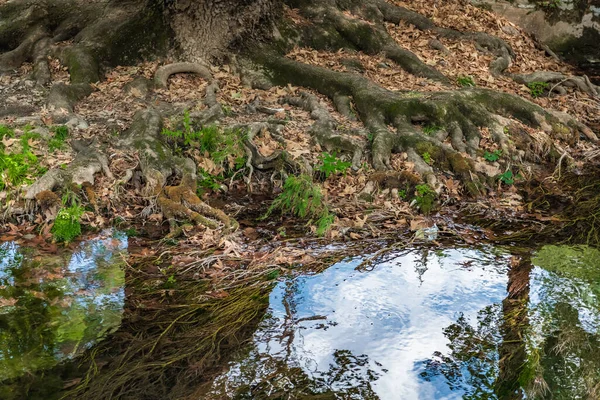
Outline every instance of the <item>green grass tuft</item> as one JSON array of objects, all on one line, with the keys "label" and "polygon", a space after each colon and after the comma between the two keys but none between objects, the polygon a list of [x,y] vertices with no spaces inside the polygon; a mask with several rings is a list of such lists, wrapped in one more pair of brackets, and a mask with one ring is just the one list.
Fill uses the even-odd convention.
[{"label": "green grass tuft", "polygon": [[335,217],[329,210],[319,186],[313,183],[311,178],[305,174],[298,176],[291,176],[286,180],[282,192],[273,202],[262,219],[266,218],[276,211],[286,214],[290,214],[303,219],[308,219],[310,223],[314,222],[317,227],[317,235],[322,236],[327,232],[334,221]]}]

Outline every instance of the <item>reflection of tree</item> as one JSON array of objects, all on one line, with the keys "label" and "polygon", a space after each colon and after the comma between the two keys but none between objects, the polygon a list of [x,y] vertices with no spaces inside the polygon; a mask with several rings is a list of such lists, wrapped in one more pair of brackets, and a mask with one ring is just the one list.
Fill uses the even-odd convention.
[{"label": "reflection of tree", "polygon": [[508,280],[507,295],[502,304],[503,316],[501,328],[502,341],[499,347],[499,373],[495,383],[495,391],[500,399],[523,399],[523,394],[520,380],[527,357],[525,340],[529,326],[528,311],[530,288],[530,279],[532,268],[531,255],[525,255],[521,260],[514,256],[511,260],[511,267],[508,273]]},{"label": "reflection of tree", "polygon": [[503,301],[501,310],[496,306],[489,306],[479,312],[477,326],[473,327],[463,315],[456,322],[444,330],[445,335],[449,340],[450,356],[436,351],[433,358],[426,361],[426,370],[420,375],[427,380],[431,380],[438,375],[443,375],[450,390],[459,390],[464,392],[463,399],[518,399],[522,398],[519,381],[526,357],[524,341],[528,326],[527,313],[530,273],[532,268],[529,255],[520,260],[513,257],[508,276],[507,296]]},{"label": "reflection of tree", "polygon": [[366,355],[355,356],[349,350],[338,350],[333,353],[334,360],[325,373],[308,373],[305,368],[290,365],[287,361],[279,357],[266,354],[260,354],[254,351],[240,366],[240,374],[234,378],[236,382],[229,382],[229,388],[235,387],[235,394],[233,398],[237,400],[248,399],[280,400],[289,399],[323,400],[330,399],[354,399],[375,400],[379,399],[372,387],[372,383],[380,377],[379,373],[369,367],[370,361]]},{"label": "reflection of tree", "polygon": [[544,270],[539,280],[539,293],[540,301],[535,314],[537,325],[543,329],[536,335],[533,331],[528,346],[528,358],[521,381],[527,389],[529,397],[547,399],[600,399],[600,330],[597,326],[585,329],[582,322],[586,319],[597,322],[599,319],[600,309],[598,297],[600,293],[599,279],[600,251],[591,247],[546,246],[538,252],[533,260],[536,265]]},{"label": "reflection of tree", "polygon": [[469,321],[462,315],[458,318],[456,322],[445,329],[444,334],[449,340],[449,347],[451,351],[450,355],[445,355],[440,352],[435,352],[433,357],[425,362],[425,369],[421,374],[422,379],[430,381],[439,376],[443,376],[450,390],[463,392],[463,399],[488,399],[495,398],[493,392],[494,382],[498,372],[497,367],[497,347],[500,339],[498,328],[501,315],[499,306],[489,306],[479,311],[477,327],[473,327]]},{"label": "reflection of tree", "polygon": [[[535,258],[525,255],[518,261],[514,258],[508,276],[508,294],[502,303],[502,309],[492,306],[480,311],[477,325],[473,326],[462,316],[445,330],[451,352],[447,355],[437,352],[426,363],[422,378],[430,381],[442,375],[450,390],[464,391],[463,399],[520,399],[525,397],[535,399],[600,399],[600,327],[585,328],[582,321],[600,321],[599,293],[600,288],[598,284],[600,252],[566,247],[549,246],[539,251]],[[532,304],[530,298],[530,286],[535,283],[540,304]],[[532,281],[532,262],[538,267],[536,279]]]},{"label": "reflection of tree", "polygon": [[[31,398],[50,399],[61,391],[64,384],[57,372],[40,372],[56,365],[58,361],[76,354],[109,328],[108,324],[118,322],[122,307],[115,297],[105,296],[115,289],[105,287],[104,281],[98,283],[101,287],[85,289],[97,269],[89,269],[90,275],[81,281],[75,276],[65,276],[64,272],[69,260],[59,256],[41,255],[30,249],[5,244],[0,246],[0,309],[0,399],[16,399]],[[111,277],[111,285],[123,281],[124,273],[119,264],[114,262],[104,264],[97,278]],[[108,257],[111,253],[102,248],[89,250],[93,245],[83,246],[84,251],[92,252],[99,250],[95,256]]]}]

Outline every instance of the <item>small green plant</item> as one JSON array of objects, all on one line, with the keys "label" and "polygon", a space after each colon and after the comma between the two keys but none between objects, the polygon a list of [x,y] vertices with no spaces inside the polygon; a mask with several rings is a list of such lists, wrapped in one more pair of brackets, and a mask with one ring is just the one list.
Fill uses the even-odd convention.
[{"label": "small green plant", "polygon": [[0,140],[4,138],[4,137],[13,138],[15,135],[14,130],[11,128],[5,125],[0,125]]},{"label": "small green plant", "polygon": [[199,130],[193,129],[191,115],[186,111],[183,116],[180,130],[163,129],[162,135],[166,136],[175,147],[175,151],[181,153],[191,151],[198,151],[205,157],[211,160],[215,165],[214,169],[208,172],[201,169],[198,180],[199,196],[205,188],[217,190],[221,187],[220,181],[233,175],[237,171],[245,167],[247,158],[243,142],[245,131],[238,129],[224,129],[216,125],[208,125]]},{"label": "small green plant", "polygon": [[457,84],[462,87],[475,87],[476,85],[474,79],[470,76],[458,76],[456,82],[457,80]]},{"label": "small green plant", "polygon": [[510,170],[508,170],[503,173],[504,174],[499,175],[498,179],[503,183],[507,185],[513,185],[514,183],[515,177],[512,171]]},{"label": "small green plant", "polygon": [[139,235],[139,234],[135,228],[133,227],[131,227],[127,229],[126,228],[125,232],[124,232],[127,237],[135,237]]},{"label": "small green plant", "polygon": [[271,271],[265,275],[265,279],[268,281],[274,280],[279,278],[280,274],[280,271],[278,270],[275,270]]},{"label": "small green plant", "polygon": [[501,158],[501,154],[502,156],[502,151],[501,149],[497,149],[492,152],[485,151],[484,155],[484,159],[490,162],[494,162]]},{"label": "small green plant", "polygon": [[331,214],[319,186],[313,183],[311,177],[306,175],[288,177],[284,184],[283,191],[273,202],[262,219],[266,219],[275,211],[279,211],[283,214],[290,214],[303,219],[308,219],[309,223],[314,222],[317,227],[316,235],[323,236],[329,229],[334,220],[335,216]]},{"label": "small green plant", "polygon": [[434,162],[429,152],[424,152],[422,155],[423,160],[429,165],[432,165]]},{"label": "small green plant", "polygon": [[49,151],[53,152],[56,150],[62,149],[67,138],[69,134],[68,127],[61,125],[62,126],[57,126],[52,129],[54,133],[53,137],[49,140],[48,145]]},{"label": "small green plant", "polygon": [[[37,176],[45,172],[46,169],[40,166],[37,157],[31,150],[30,140],[40,139],[39,134],[31,132],[27,126],[24,132],[19,138],[20,148],[20,152],[5,152],[4,145],[0,142],[0,190],[17,187],[26,183],[30,183],[33,176]],[[4,126],[0,126],[0,137],[14,137],[14,131]]]},{"label": "small green plant", "polygon": [[367,139],[370,145],[371,144],[372,144],[374,140],[374,134],[371,132],[370,131],[367,135]]},{"label": "small green plant", "polygon": [[353,163],[343,161],[337,158],[335,151],[334,154],[324,153],[320,156],[320,160],[322,164],[316,167],[315,169],[325,174],[325,179],[334,174],[340,173],[344,173]]},{"label": "small green plant", "polygon": [[531,82],[527,85],[530,90],[530,93],[533,98],[537,98],[543,95],[545,91],[549,86],[549,84],[545,82]]},{"label": "small green plant", "polygon": [[422,129],[425,134],[430,135],[439,131],[443,128],[442,127],[435,125],[425,125]]},{"label": "small green plant", "polygon": [[408,198],[407,197],[407,193],[406,190],[402,189],[403,190],[399,190],[398,193],[399,198],[404,199]]},{"label": "small green plant", "polygon": [[415,203],[424,214],[429,214],[433,208],[434,203],[436,198],[436,194],[434,190],[427,184],[420,184],[415,187],[415,192],[416,194],[415,199]]},{"label": "small green plant", "polygon": [[84,212],[84,210],[79,204],[74,204],[68,207],[64,207],[60,209],[56,217],[53,227],[51,231],[55,240],[61,242],[70,243],[81,234],[81,228],[80,219]]}]

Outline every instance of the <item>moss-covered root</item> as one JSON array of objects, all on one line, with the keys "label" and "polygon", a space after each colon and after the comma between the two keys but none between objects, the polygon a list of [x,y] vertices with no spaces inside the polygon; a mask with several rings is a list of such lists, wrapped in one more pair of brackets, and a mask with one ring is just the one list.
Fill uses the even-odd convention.
[{"label": "moss-covered root", "polygon": [[[360,166],[365,146],[365,139],[367,135],[363,132],[344,132],[335,121],[329,112],[317,97],[307,92],[301,92],[299,97],[287,97],[284,101],[292,105],[302,108],[311,113],[311,117],[315,122],[310,129],[310,133],[319,145],[329,151],[343,151],[352,155],[352,167],[357,170]],[[334,96],[338,101],[341,96]]]},{"label": "moss-covered root", "polygon": [[74,140],[71,145],[77,153],[76,158],[65,168],[53,168],[47,172],[40,178],[26,189],[24,196],[24,200],[31,200],[38,199],[39,193],[72,186],[73,184],[84,186],[88,192],[88,197],[96,197],[89,191],[94,183],[95,175],[100,172],[104,173],[109,180],[115,179],[109,168],[107,158],[102,151],[94,148],[92,144],[88,144]]},{"label": "moss-covered root", "polygon": [[367,54],[382,54],[408,72],[416,76],[428,78],[448,85],[451,81],[435,68],[426,64],[415,54],[401,47],[390,35],[383,24],[375,24],[356,18],[352,18],[343,13],[335,6],[328,5],[326,1],[317,3],[307,2],[307,6],[299,8],[305,18],[313,22],[310,30],[303,30],[297,34],[301,37],[300,42],[305,46],[320,49],[338,50],[340,48],[345,48],[353,51],[360,50]]},{"label": "moss-covered root", "polygon": [[[147,109],[138,112],[135,116],[133,123],[118,145],[127,150],[135,149],[139,152],[141,173],[146,183],[143,193],[151,201],[155,200],[163,213],[164,217],[169,220],[172,232],[177,232],[177,219],[179,218],[193,222],[198,225],[214,229],[223,226],[226,231],[236,230],[238,226],[237,222],[221,211],[210,206],[200,200],[196,193],[196,165],[191,159],[178,157],[172,154],[171,150],[160,138],[162,127],[162,117],[159,112],[153,109]],[[170,176],[181,176],[180,184],[172,186],[166,186],[167,181]]]},{"label": "moss-covered root", "polygon": [[[370,132],[372,139],[372,161],[375,169],[390,169],[390,155],[395,152],[405,152],[426,181],[435,187],[435,175],[441,172],[452,172],[462,180],[471,194],[481,193],[483,177],[476,172],[474,158],[483,154],[480,145],[483,127],[488,130],[490,139],[502,150],[507,159],[518,162],[531,152],[530,142],[544,142],[538,148],[556,147],[555,141],[571,144],[579,138],[581,134],[593,141],[597,140],[591,130],[568,115],[548,111],[518,96],[502,92],[479,88],[430,93],[405,93],[387,90],[360,75],[333,71],[316,66],[301,63],[273,54],[254,56],[256,62],[261,63],[269,70],[275,83],[293,84],[314,89],[334,100],[343,97],[352,99],[357,115]],[[526,141],[510,140],[506,130],[512,119],[538,129],[538,135]],[[537,157],[542,158],[558,152],[545,150]],[[419,126],[435,127],[435,132],[426,133]]]}]

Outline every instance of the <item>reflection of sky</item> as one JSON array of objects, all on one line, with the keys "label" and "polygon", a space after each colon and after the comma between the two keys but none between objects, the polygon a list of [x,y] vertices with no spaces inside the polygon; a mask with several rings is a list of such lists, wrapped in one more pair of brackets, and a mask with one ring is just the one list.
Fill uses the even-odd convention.
[{"label": "reflection of sky", "polygon": [[118,253],[126,249],[128,244],[126,236],[121,234],[114,234],[116,235],[80,243],[76,251],[72,255],[66,269],[70,273],[69,280],[70,280],[68,289],[70,292],[79,291],[84,291],[88,292],[88,296],[77,296],[77,301],[83,304],[88,304],[92,302],[97,306],[103,307],[110,303],[122,305],[124,302],[124,286],[115,287],[108,293],[99,290],[107,284],[98,275],[99,271],[108,264],[118,262],[113,258],[118,257]]},{"label": "reflection of sky", "polygon": [[5,242],[0,244],[0,280],[3,284],[7,284],[14,283],[11,272],[7,270],[12,263],[14,263],[17,252],[18,246],[13,242]]},{"label": "reflection of sky", "polygon": [[[441,257],[430,251],[426,260],[422,251],[414,251],[379,265],[371,272],[354,271],[360,260],[355,260],[338,263],[321,274],[297,278],[292,287],[294,294],[288,297],[296,320],[316,316],[326,316],[328,320],[308,321],[296,323],[292,355],[288,362],[302,367],[309,375],[318,376],[328,370],[335,350],[349,350],[355,355],[367,355],[371,362],[370,369],[377,369],[382,376],[372,385],[381,399],[443,399],[433,384],[419,379],[423,360],[430,358],[435,351],[446,352],[448,341],[442,330],[456,321],[462,312],[469,321],[475,321],[478,311],[491,304],[501,302],[506,294],[506,260],[472,250],[445,250]],[[285,341],[274,337],[281,332],[286,313],[283,301],[288,283],[282,281],[271,294],[271,312],[275,326],[264,327],[270,332],[256,332],[258,351],[284,358],[286,354]],[[461,263],[472,261],[468,268]],[[373,362],[382,364],[379,369]],[[455,398],[462,398],[457,392]]]}]

